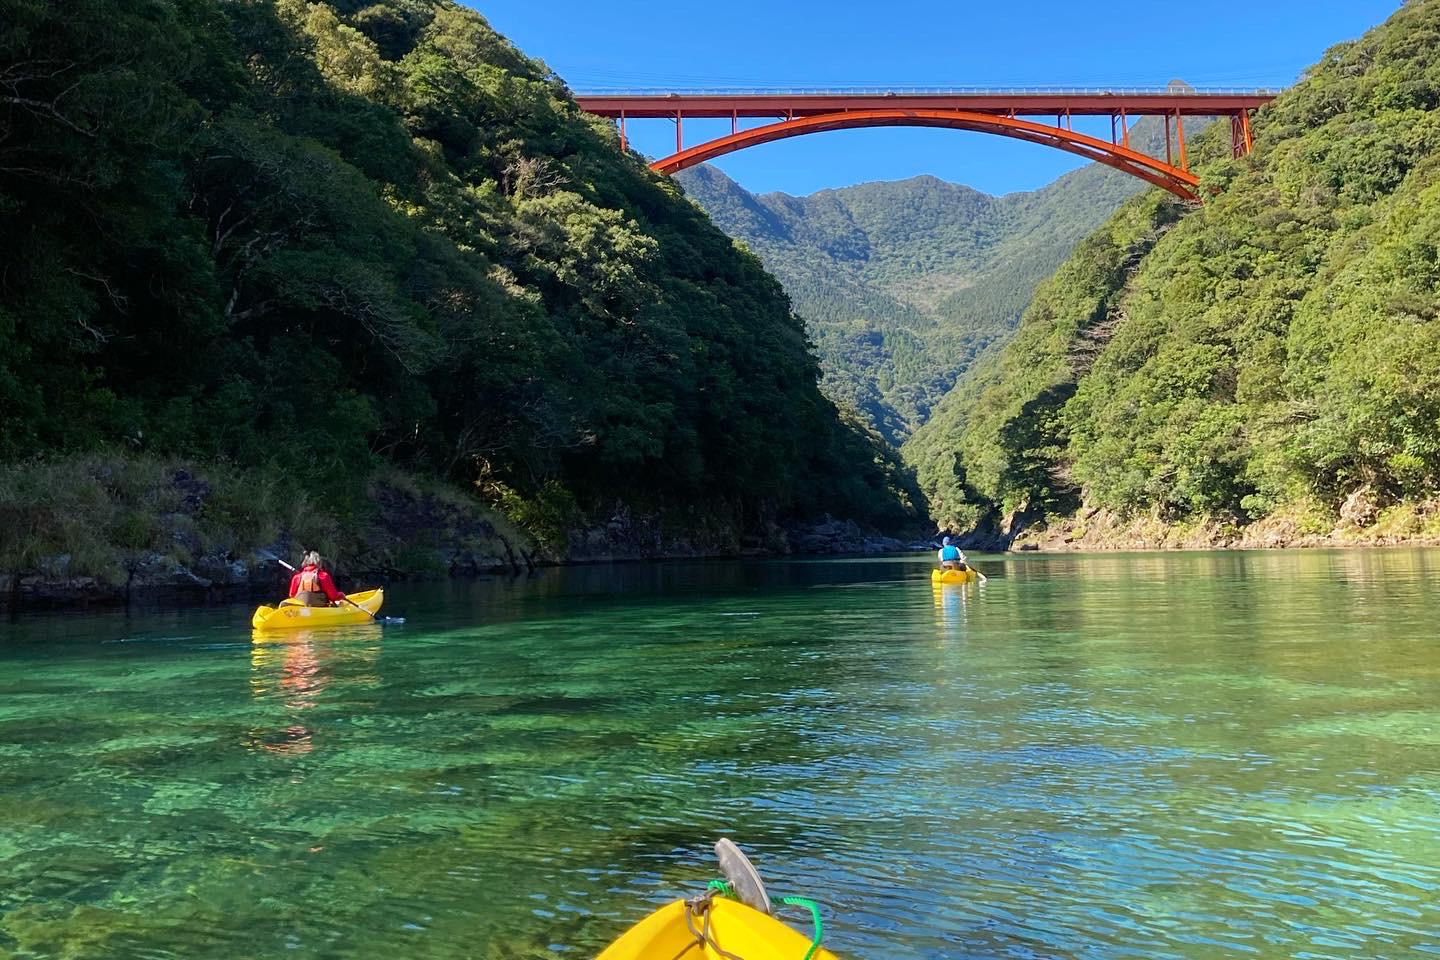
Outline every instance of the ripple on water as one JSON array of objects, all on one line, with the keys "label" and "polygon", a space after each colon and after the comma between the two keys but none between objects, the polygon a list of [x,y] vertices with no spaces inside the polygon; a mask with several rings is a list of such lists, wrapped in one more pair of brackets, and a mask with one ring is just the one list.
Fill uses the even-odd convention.
[{"label": "ripple on water", "polygon": [[693,568],[682,573],[569,571],[535,581],[405,589],[406,631],[320,634],[252,648],[239,618],[230,637],[220,612],[188,611],[155,628],[84,618],[62,648],[0,644],[0,953],[124,957],[244,955],[540,958],[589,955],[643,911],[711,878],[710,841],[731,834],[755,853],[776,892],[818,896],[837,953],[866,958],[1385,958],[1440,954],[1440,713],[1440,654],[1430,637],[1440,601],[1426,574],[1440,554],[1350,557],[1313,554],[999,559],[986,590],[934,598],[924,566],[890,562]]}]

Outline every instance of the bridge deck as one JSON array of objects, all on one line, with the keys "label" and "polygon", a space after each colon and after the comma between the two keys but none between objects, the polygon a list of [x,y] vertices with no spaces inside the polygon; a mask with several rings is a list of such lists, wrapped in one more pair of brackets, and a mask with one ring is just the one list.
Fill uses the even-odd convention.
[{"label": "bridge deck", "polygon": [[606,117],[665,118],[803,117],[857,110],[890,109],[951,110],[1010,116],[1113,116],[1123,111],[1128,116],[1161,115],[1217,116],[1232,115],[1259,108],[1276,97],[1273,91],[1194,92],[1172,93],[1161,91],[1075,91],[1071,92],[981,91],[971,92],[660,93],[577,93],[576,100],[586,112]]}]

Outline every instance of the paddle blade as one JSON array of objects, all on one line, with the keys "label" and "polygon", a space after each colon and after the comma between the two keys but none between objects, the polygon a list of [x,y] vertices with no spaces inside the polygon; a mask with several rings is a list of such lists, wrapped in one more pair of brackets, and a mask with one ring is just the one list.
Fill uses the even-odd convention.
[{"label": "paddle blade", "polygon": [[763,882],[757,870],[737,845],[727,838],[723,838],[714,845],[722,874],[731,885],[737,899],[748,906],[767,914],[772,913],[772,906]]}]

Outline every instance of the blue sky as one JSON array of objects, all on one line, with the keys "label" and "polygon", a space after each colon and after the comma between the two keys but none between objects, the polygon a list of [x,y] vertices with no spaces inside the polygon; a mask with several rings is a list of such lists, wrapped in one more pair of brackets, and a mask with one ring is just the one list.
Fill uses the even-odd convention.
[{"label": "blue sky", "polygon": [[[1205,0],[1171,5],[1153,0],[1041,0],[861,3],[850,0],[670,0],[466,0],[531,56],[542,59],[578,91],[608,88],[796,86],[1162,86],[1174,77],[1198,86],[1252,87],[1289,85],[1331,45],[1358,36],[1399,9],[1400,0]],[[803,194],[829,187],[931,174],[996,194],[1037,188],[1083,162],[1060,151],[993,136],[952,131],[893,128],[834,132],[769,144],[727,156],[715,164],[751,190]],[[656,157],[673,151],[674,127],[667,121],[632,121],[628,129],[637,148]],[[686,121],[688,145],[711,136],[703,121]],[[714,133],[728,133],[728,121],[715,121]]]}]

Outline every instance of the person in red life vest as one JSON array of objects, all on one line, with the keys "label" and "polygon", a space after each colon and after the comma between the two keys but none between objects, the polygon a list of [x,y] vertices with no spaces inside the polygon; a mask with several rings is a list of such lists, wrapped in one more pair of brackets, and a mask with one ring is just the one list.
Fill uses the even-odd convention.
[{"label": "person in red life vest", "polygon": [[318,552],[312,551],[305,555],[301,568],[293,575],[290,586],[289,596],[308,606],[328,606],[344,599],[345,595],[338,590],[329,572],[324,569],[323,562]]}]

